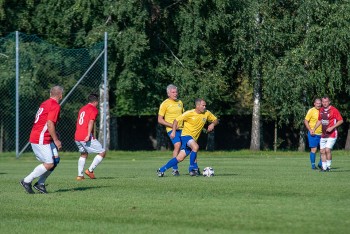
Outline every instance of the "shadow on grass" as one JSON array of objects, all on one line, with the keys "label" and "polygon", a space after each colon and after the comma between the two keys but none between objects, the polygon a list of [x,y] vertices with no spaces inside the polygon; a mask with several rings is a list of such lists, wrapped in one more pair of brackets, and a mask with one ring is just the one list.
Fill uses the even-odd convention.
[{"label": "shadow on grass", "polygon": [[54,192],[68,192],[83,191],[94,189],[98,189],[107,187],[111,187],[109,186],[90,186],[88,187],[78,187],[74,188],[62,189],[57,190]]},{"label": "shadow on grass", "polygon": [[238,176],[239,174],[230,173],[226,173],[224,174],[215,174],[215,177],[228,176]]},{"label": "shadow on grass", "polygon": [[4,175],[9,173],[6,173],[0,172],[0,175]]},{"label": "shadow on grass", "polygon": [[98,180],[107,180],[116,179],[116,177],[97,177]]},{"label": "shadow on grass", "polygon": [[350,172],[350,169],[343,169],[336,167],[338,168],[332,168],[330,172],[331,173],[347,172]]}]

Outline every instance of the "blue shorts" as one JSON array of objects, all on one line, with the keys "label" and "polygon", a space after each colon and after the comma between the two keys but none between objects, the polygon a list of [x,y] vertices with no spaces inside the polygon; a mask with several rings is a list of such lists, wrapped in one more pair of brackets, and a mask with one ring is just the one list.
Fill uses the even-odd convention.
[{"label": "blue shorts", "polygon": [[312,136],[309,131],[308,133],[308,138],[309,146],[310,148],[314,148],[318,147],[320,143],[321,135],[314,135]]},{"label": "blue shorts", "polygon": [[186,135],[188,136],[181,136],[181,150],[184,150],[186,154],[186,156],[189,155],[192,150],[188,145],[187,147],[187,143],[194,138],[191,137],[193,136]]},{"label": "blue shorts", "polygon": [[182,130],[176,130],[175,136],[172,140],[170,137],[171,132],[172,134],[172,130],[167,133],[173,145],[176,143],[181,142],[181,136]]}]

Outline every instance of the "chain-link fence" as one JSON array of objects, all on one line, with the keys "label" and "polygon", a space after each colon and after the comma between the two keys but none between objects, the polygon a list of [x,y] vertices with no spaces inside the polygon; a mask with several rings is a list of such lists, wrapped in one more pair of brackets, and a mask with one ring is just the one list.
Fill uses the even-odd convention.
[{"label": "chain-link fence", "polygon": [[[2,98],[0,100],[0,152],[16,151],[17,157],[22,151],[29,150],[28,143],[29,136],[33,123],[36,112],[41,102],[49,98],[49,91],[52,86],[57,85],[61,85],[65,90],[63,99],[61,103],[61,115],[57,127],[63,146],[63,150],[70,151],[76,151],[74,140],[75,123],[77,116],[78,110],[87,103],[87,97],[89,93],[96,93],[100,95],[101,103],[99,119],[105,120],[107,113],[107,99],[104,91],[107,90],[106,67],[106,60],[107,36],[105,33],[105,41],[98,43],[91,48],[71,49],[60,48],[48,43],[34,35],[26,35],[22,33],[14,32],[3,38],[0,38],[0,90]],[[97,121],[97,131],[102,128],[106,129],[105,121]]]}]

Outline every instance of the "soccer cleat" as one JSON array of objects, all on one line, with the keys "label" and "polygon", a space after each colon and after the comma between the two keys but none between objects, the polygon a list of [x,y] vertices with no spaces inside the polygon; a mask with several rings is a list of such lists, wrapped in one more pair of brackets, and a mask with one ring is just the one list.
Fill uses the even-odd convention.
[{"label": "soccer cleat", "polygon": [[33,186],[36,190],[43,194],[47,194],[49,192],[46,191],[45,184],[41,184],[35,183]]},{"label": "soccer cleat", "polygon": [[79,181],[81,181],[85,179],[84,176],[77,176],[76,180]]},{"label": "soccer cleat", "polygon": [[89,176],[91,180],[92,179],[96,179],[95,178],[94,172],[90,172],[87,168],[85,171],[85,174]]},{"label": "soccer cleat", "polygon": [[200,173],[198,169],[194,169],[190,171],[189,174],[191,176],[196,176],[200,175]]},{"label": "soccer cleat", "polygon": [[173,170],[172,173],[173,176],[180,176],[180,174],[178,170]]},{"label": "soccer cleat", "polygon": [[32,186],[31,183],[25,183],[24,180],[21,180],[20,183],[21,185],[25,190],[28,194],[34,194],[36,193],[32,190]]},{"label": "soccer cleat", "polygon": [[198,168],[197,171],[197,175],[200,176],[201,175],[200,168]]},{"label": "soccer cleat", "polygon": [[161,172],[159,168],[157,171],[157,176],[160,177],[164,177],[164,172]]},{"label": "soccer cleat", "polygon": [[320,172],[329,172],[331,170],[327,167],[326,169],[321,168]]}]

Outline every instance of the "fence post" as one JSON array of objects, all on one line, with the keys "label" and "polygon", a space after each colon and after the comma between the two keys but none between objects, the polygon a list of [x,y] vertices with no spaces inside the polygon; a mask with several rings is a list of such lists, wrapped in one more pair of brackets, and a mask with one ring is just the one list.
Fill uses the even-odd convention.
[{"label": "fence post", "polygon": [[19,33],[20,32],[16,31],[16,63],[15,61],[16,67],[16,89],[16,95],[15,93],[16,99],[16,108],[15,119],[16,125],[15,136],[16,158],[20,157],[19,156]]}]

